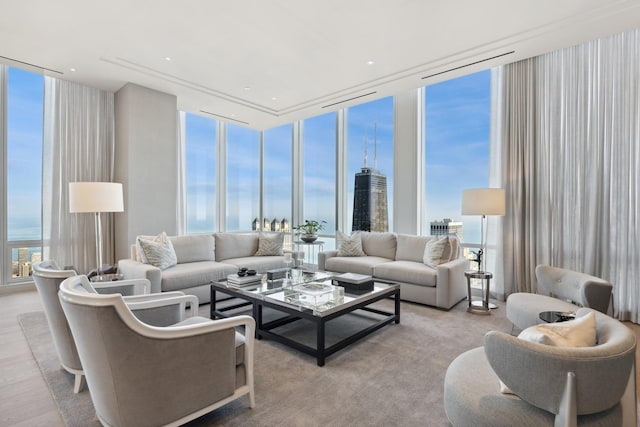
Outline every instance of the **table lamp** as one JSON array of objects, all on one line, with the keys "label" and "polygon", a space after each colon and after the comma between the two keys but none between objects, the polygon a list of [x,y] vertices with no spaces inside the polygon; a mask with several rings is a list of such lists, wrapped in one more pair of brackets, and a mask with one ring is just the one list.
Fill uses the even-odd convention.
[{"label": "table lamp", "polygon": [[96,251],[97,273],[100,276],[102,265],[102,233],[100,212],[124,212],[122,183],[100,182],[74,182],[69,184],[69,209],[70,213],[95,213]]},{"label": "table lamp", "polygon": [[486,221],[486,216],[491,215],[505,216],[505,190],[501,188],[478,188],[476,189],[469,189],[463,190],[462,199],[462,215],[481,215],[481,241],[479,257],[479,269],[481,272],[485,271],[485,264],[481,256],[486,253],[486,241],[485,237]]}]

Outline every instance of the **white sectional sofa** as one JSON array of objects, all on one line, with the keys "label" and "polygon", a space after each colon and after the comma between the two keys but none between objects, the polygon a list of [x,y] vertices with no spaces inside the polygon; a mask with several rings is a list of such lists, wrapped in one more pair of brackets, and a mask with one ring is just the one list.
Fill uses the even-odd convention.
[{"label": "white sectional sofa", "polygon": [[215,233],[209,234],[174,236],[169,236],[177,258],[177,264],[163,270],[150,264],[143,263],[137,253],[135,243],[131,248],[131,259],[120,260],[118,264],[119,272],[124,275],[124,279],[145,278],[151,282],[151,292],[181,291],[189,294],[196,295],[201,303],[208,303],[210,299],[210,281],[220,280],[244,267],[257,270],[259,274],[271,269],[285,267],[283,255],[263,256],[256,256],[259,244],[259,233],[246,234],[236,233]]},{"label": "white sectional sofa", "polygon": [[469,269],[469,261],[461,257],[458,242],[455,237],[450,237],[439,263],[435,268],[424,264],[423,259],[426,243],[435,236],[417,236],[405,234],[365,232],[360,232],[364,256],[338,256],[338,250],[321,252],[318,257],[318,269],[327,271],[341,273],[349,272],[370,275],[376,279],[401,284],[401,299],[429,305],[448,310],[467,296],[467,287],[464,272]]}]

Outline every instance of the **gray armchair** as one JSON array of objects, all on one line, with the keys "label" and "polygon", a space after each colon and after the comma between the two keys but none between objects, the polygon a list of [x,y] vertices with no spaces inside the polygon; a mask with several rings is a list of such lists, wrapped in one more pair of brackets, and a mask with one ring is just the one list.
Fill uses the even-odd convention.
[{"label": "gray armchair", "polygon": [[551,296],[529,293],[515,293],[508,296],[506,307],[506,316],[517,328],[523,329],[539,323],[539,314],[544,311],[574,312],[581,307],[591,308],[606,314],[608,310],[613,287],[611,283],[600,278],[571,270],[544,265],[537,265],[535,272],[539,285]]},{"label": "gray armchair", "polygon": [[[445,411],[453,426],[568,426],[587,425],[610,426],[635,426],[637,421],[635,370],[636,337],[633,332],[617,320],[596,312],[596,324],[597,344],[593,347],[559,347],[534,343],[500,332],[490,332],[486,334],[483,347],[471,350],[457,357],[450,365],[446,372],[444,390]],[[500,393],[499,380],[503,381],[516,395]],[[578,310],[577,317],[582,316],[593,310],[584,308]]]},{"label": "gray armchair", "polygon": [[[76,343],[98,419],[106,426],[145,426],[178,425],[185,423],[247,394],[250,406],[254,407],[253,361],[255,322],[250,316],[239,316],[215,321],[195,316],[170,327],[153,327],[141,322],[133,313],[120,294],[104,295],[86,292],[86,276],[74,276],[63,281],[60,287],[59,297]],[[244,326],[244,336],[235,331],[238,326]]]},{"label": "gray armchair", "polygon": [[[78,393],[82,389],[83,377],[83,371],[74,341],[58,297],[59,286],[64,279],[77,275],[74,270],[62,270],[54,260],[48,260],[33,265],[33,278],[42,303],[57,353],[63,369],[75,376],[74,385],[74,393]],[[87,280],[83,281],[86,291],[94,293],[119,293],[127,295],[126,300],[139,318],[147,323],[159,326],[176,323],[184,319],[186,306],[190,305],[192,316],[198,308],[198,299],[193,296],[186,296],[180,292],[172,292],[161,294],[149,294],[150,285],[147,279],[135,279],[113,282],[91,283]],[[162,305],[158,304],[158,300],[162,300]]]}]

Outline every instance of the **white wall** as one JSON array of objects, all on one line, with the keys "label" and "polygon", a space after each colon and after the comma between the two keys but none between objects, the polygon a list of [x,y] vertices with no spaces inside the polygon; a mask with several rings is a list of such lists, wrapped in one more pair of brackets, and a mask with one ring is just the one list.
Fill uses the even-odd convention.
[{"label": "white wall", "polygon": [[177,100],[175,96],[129,83],[115,93],[115,181],[123,183],[125,212],[115,216],[115,237],[116,259],[128,258],[130,245],[138,234],[156,235],[163,230],[172,235],[177,233],[177,185],[176,180],[178,164],[177,113]]}]

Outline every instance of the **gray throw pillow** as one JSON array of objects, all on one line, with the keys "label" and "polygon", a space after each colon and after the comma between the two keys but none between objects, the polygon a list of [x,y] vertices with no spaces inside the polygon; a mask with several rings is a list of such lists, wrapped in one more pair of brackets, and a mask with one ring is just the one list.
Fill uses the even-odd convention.
[{"label": "gray throw pillow", "polygon": [[338,242],[339,246],[337,256],[350,257],[366,256],[363,250],[362,245],[361,235],[357,232],[350,236],[338,230]]},{"label": "gray throw pillow", "polygon": [[259,238],[258,245],[258,249],[254,256],[276,256],[283,255],[283,249],[284,233],[276,233],[270,234],[260,233],[258,237]]},{"label": "gray throw pillow", "polygon": [[177,259],[175,251],[171,242],[163,231],[159,237],[161,237],[160,241],[152,240],[140,239],[139,243],[146,258],[148,263],[163,270],[177,264]]}]

